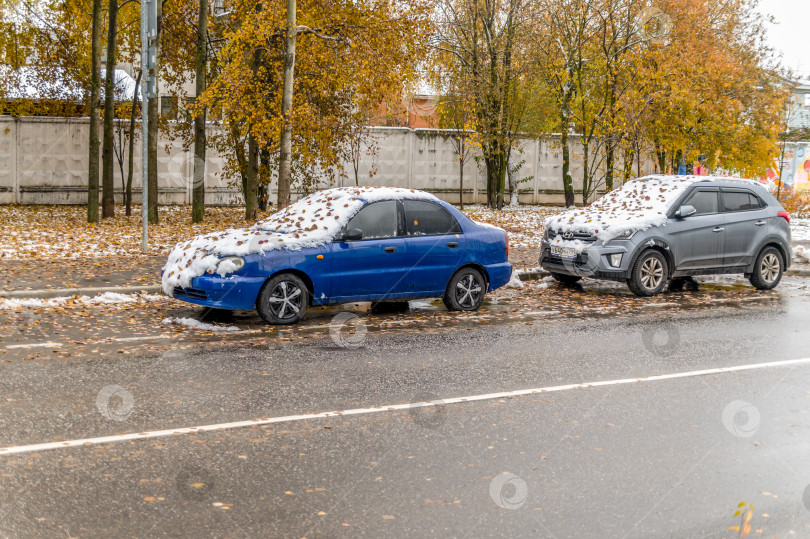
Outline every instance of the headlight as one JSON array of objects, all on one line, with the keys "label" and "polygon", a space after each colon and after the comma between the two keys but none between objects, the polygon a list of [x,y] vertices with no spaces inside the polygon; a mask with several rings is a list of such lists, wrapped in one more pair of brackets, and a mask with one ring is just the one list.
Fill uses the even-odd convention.
[{"label": "headlight", "polygon": [[615,239],[629,239],[633,237],[637,231],[638,230],[628,230],[618,235]]},{"label": "headlight", "polygon": [[230,256],[221,258],[217,265],[217,273],[223,276],[227,274],[236,272],[244,267],[245,263],[243,258],[235,256]]}]

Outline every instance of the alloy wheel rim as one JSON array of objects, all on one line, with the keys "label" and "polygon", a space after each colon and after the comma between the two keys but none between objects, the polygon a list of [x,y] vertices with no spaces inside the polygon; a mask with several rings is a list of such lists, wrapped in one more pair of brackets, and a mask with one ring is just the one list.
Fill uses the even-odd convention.
[{"label": "alloy wheel rim", "polygon": [[469,273],[461,277],[457,283],[456,288],[456,302],[463,307],[472,307],[476,305],[479,300],[482,288],[480,284],[473,274]]},{"label": "alloy wheel rim", "polygon": [[659,286],[663,279],[663,265],[657,257],[650,257],[642,263],[640,274],[642,285],[646,288],[650,290],[654,289]]},{"label": "alloy wheel rim", "polygon": [[302,306],[303,295],[301,289],[296,285],[289,281],[280,281],[274,288],[268,301],[271,312],[279,319],[289,318],[299,313]]},{"label": "alloy wheel rim", "polygon": [[766,283],[770,283],[774,282],[779,274],[780,268],[780,263],[777,257],[774,253],[768,253],[763,258],[760,269],[760,273],[762,278]]}]

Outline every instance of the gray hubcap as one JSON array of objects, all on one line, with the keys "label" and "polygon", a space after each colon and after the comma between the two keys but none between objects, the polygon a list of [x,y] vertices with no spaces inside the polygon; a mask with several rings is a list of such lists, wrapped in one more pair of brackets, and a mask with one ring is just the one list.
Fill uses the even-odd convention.
[{"label": "gray hubcap", "polygon": [[656,257],[648,257],[642,264],[640,270],[640,276],[642,285],[646,288],[650,290],[657,288],[663,279],[663,266],[660,260]]},{"label": "gray hubcap", "polygon": [[269,299],[271,313],[279,319],[288,318],[299,313],[302,304],[303,296],[301,289],[293,283],[289,281],[281,281],[275,286]]},{"label": "gray hubcap", "polygon": [[780,271],[780,262],[777,256],[773,253],[768,253],[763,258],[760,267],[760,273],[763,280],[769,284],[774,282],[778,276]]},{"label": "gray hubcap", "polygon": [[481,295],[482,287],[473,274],[465,274],[458,282],[456,286],[456,300],[458,304],[464,307],[471,307],[477,304]]}]

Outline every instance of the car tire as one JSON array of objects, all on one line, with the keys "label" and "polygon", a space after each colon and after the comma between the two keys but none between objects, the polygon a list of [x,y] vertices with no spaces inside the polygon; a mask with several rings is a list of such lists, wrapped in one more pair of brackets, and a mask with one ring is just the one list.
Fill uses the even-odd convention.
[{"label": "car tire", "polygon": [[297,323],[305,315],[309,300],[309,292],[307,286],[300,277],[291,273],[283,273],[273,277],[265,283],[259,293],[256,304],[257,311],[263,320],[272,325],[285,325]]},{"label": "car tire", "polygon": [[653,249],[648,249],[638,257],[633,265],[631,272],[630,277],[627,281],[628,286],[633,293],[638,296],[652,296],[661,292],[668,282],[668,264],[665,256],[658,251]]},{"label": "car tire", "polygon": [[759,290],[770,290],[777,286],[782,278],[784,266],[784,261],[781,252],[776,248],[772,246],[767,246],[758,255],[755,263],[754,270],[749,279],[752,285]]},{"label": "car tire", "polygon": [[487,283],[480,271],[471,267],[466,267],[458,270],[451,278],[447,286],[442,300],[449,311],[474,311],[480,308],[487,290]]},{"label": "car tire", "polygon": [[551,276],[562,285],[569,286],[575,284],[583,278],[580,276],[573,276],[554,272],[550,272]]}]

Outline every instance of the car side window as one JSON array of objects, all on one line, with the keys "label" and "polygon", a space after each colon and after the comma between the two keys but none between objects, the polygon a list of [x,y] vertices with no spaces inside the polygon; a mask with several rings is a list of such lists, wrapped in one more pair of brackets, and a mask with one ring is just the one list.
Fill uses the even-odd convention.
[{"label": "car side window", "polygon": [[377,239],[398,237],[398,210],[396,201],[391,200],[372,203],[365,206],[352,218],[346,226],[345,230],[358,229],[362,231],[363,235],[363,239]]},{"label": "car side window", "polygon": [[406,236],[413,236],[456,234],[461,233],[461,229],[456,220],[449,212],[440,206],[431,202],[415,200],[404,200],[406,227]]},{"label": "car side window", "polygon": [[698,211],[693,215],[703,215],[717,213],[718,211],[718,191],[697,190],[681,205],[691,205]]},{"label": "car side window", "polygon": [[761,208],[759,199],[754,195],[745,191],[723,191],[721,195],[723,202],[723,211],[728,212],[750,211]]}]

